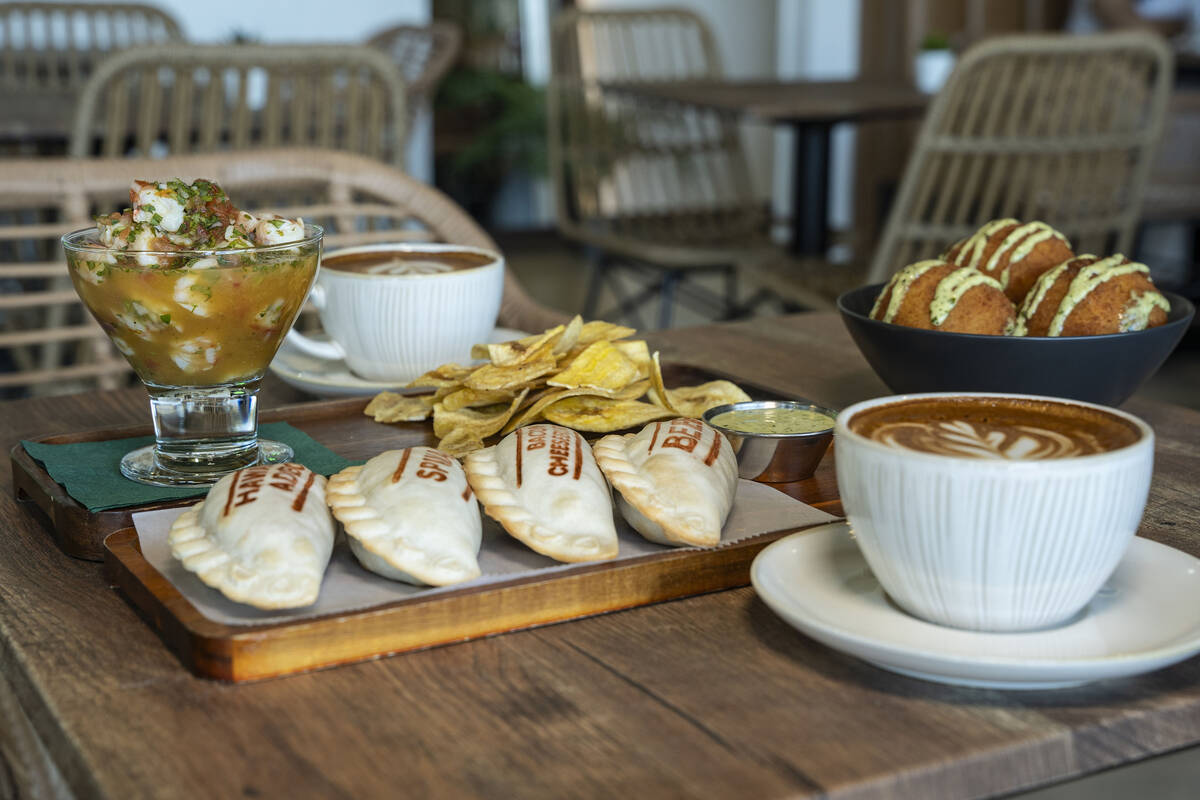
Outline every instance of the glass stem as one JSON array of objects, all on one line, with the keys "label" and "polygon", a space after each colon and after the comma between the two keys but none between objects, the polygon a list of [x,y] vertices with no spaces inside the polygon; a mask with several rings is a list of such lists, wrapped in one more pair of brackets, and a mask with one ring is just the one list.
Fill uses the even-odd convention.
[{"label": "glass stem", "polygon": [[260,382],[256,380],[246,384],[205,388],[177,388],[148,386],[156,439],[155,460],[161,468],[182,473],[206,473],[231,471],[255,463],[259,456],[257,433],[257,394]]}]

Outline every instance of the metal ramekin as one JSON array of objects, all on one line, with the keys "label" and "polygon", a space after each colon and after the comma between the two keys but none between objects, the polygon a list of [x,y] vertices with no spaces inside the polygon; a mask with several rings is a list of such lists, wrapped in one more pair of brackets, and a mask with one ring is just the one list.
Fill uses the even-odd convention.
[{"label": "metal ramekin", "polygon": [[728,411],[773,408],[794,408],[816,411],[836,420],[837,412],[814,404],[795,401],[747,401],[713,407],[703,414],[704,421],[727,436],[733,446],[737,457],[739,477],[761,482],[776,483],[793,482],[811,477],[833,438],[833,421],[829,428],[814,432],[790,434],[758,434],[732,430],[712,423],[713,418]]}]

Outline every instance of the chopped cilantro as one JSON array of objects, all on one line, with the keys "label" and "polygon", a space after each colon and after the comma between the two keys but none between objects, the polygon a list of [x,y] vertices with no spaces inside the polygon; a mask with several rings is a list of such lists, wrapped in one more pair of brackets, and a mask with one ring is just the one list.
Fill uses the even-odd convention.
[{"label": "chopped cilantro", "polygon": [[171,320],[171,315],[163,313],[159,317],[160,321],[165,324],[170,324]]},{"label": "chopped cilantro", "polygon": [[161,226],[163,221],[163,217],[159,213],[154,213],[151,219],[152,224],[156,226]]}]

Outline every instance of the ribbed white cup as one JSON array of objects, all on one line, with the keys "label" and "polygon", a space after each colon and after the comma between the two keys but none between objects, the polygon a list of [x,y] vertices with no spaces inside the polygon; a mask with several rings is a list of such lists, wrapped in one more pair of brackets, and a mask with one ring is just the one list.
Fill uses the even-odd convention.
[{"label": "ribbed white cup", "polygon": [[[872,572],[893,601],[909,612],[934,623],[980,631],[1016,631],[1051,627],[1075,615],[1090,601],[1120,562],[1142,518],[1152,475],[1154,436],[1149,426],[1136,417],[1114,409],[1075,401],[1031,396],[955,392],[878,398],[851,406],[839,414],[834,434],[838,488],[852,531]],[[1095,408],[1133,423],[1142,434],[1138,442],[1115,451],[1073,458],[999,461],[922,453],[877,443],[850,430],[855,415],[872,408],[913,398],[962,397],[1018,397]]]},{"label": "ribbed white cup", "polygon": [[502,298],[505,261],[500,254],[480,248],[451,244],[378,244],[346,248],[325,254],[324,261],[351,254],[372,253],[418,254],[444,252],[467,252],[487,256],[493,260],[482,266],[431,274],[399,275],[367,274],[321,268],[311,297],[332,343],[318,343],[292,330],[288,340],[300,349],[317,356],[344,358],[351,370],[362,377],[380,381],[408,381],[441,364],[465,359],[474,343],[486,342],[496,323]]}]

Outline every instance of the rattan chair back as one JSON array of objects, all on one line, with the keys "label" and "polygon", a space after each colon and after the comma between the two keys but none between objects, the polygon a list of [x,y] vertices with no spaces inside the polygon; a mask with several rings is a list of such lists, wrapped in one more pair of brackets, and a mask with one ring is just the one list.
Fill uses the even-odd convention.
[{"label": "rattan chair back", "polygon": [[[58,237],[91,224],[92,216],[128,206],[128,188],[133,178],[210,178],[220,183],[240,206],[262,209],[316,223],[326,228],[325,250],[370,242],[441,241],[495,249],[495,242],[450,198],[402,172],[364,157],[329,150],[283,149],[151,159],[49,159],[0,161],[0,287],[0,393],[55,393],[121,385],[131,380],[127,364],[111,347],[106,336],[83,309],[68,279]],[[556,323],[563,317],[531,301],[509,271],[499,324],[532,332]]]},{"label": "rattan chair back", "polygon": [[723,71],[711,30],[699,15],[679,8],[629,11],[565,12],[555,19],[552,46],[552,77],[548,104],[550,165],[556,193],[559,229],[571,236],[603,234],[632,241],[685,244],[695,247],[761,236],[767,223],[765,202],[755,195],[736,122],[713,111],[682,105],[650,102],[620,88],[624,84],[719,78]]},{"label": "rattan chair back", "polygon": [[75,157],[201,153],[254,148],[317,147],[355,152],[395,164],[402,162],[406,123],[404,82],[395,64],[384,54],[371,48],[337,45],[187,45],[146,47],[115,54],[104,61],[84,87],[76,109],[69,152]]},{"label": "rattan chair back", "polygon": [[432,98],[438,86],[458,57],[462,41],[461,29],[452,22],[437,20],[426,26],[397,25],[380,31],[367,38],[367,44],[385,52],[397,66],[405,82],[410,98]]},{"label": "rattan chair back", "polygon": [[[593,248],[593,269],[584,314],[619,318],[644,328],[640,306],[658,302],[658,327],[670,326],[676,297],[709,318],[727,318],[738,313],[737,274],[742,265],[767,245],[769,215],[765,198],[755,196],[737,122],[709,109],[657,102],[630,90],[640,84],[720,78],[722,69],[712,32],[701,17],[687,10],[671,8],[590,12],[569,10],[556,17],[552,37],[552,73],[547,100],[549,165],[555,194],[557,226],[563,235]],[[694,279],[702,273],[719,273],[723,278],[723,290],[716,294]],[[599,297],[604,293],[616,299],[613,308],[601,314]],[[641,287],[631,294],[621,286],[629,280]]]},{"label": "rattan chair back", "polygon": [[1088,36],[1030,35],[990,39],[966,52],[927,114],[869,271],[869,281],[882,281],[903,265],[937,255],[988,220],[1009,217],[1047,222],[1067,235],[1078,253],[1127,252],[1132,244],[1148,173],[1162,129],[1172,77],[1171,53],[1160,38],[1139,31]]},{"label": "rattan chair back", "polygon": [[10,89],[46,90],[75,89],[82,85],[100,60],[110,52],[147,45],[181,41],[183,37],[176,19],[157,7],[135,3],[9,2],[0,4],[0,86]]}]

